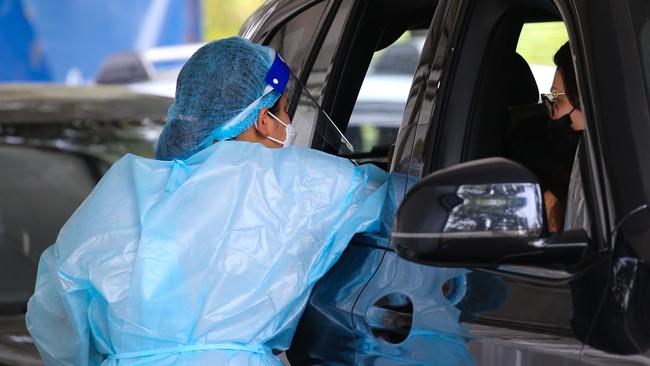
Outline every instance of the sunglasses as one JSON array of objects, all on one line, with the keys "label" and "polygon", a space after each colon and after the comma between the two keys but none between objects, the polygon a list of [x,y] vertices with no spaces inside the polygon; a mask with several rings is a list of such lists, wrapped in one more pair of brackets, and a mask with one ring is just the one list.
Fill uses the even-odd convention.
[{"label": "sunglasses", "polygon": [[547,110],[549,116],[553,116],[554,112],[553,109],[553,105],[558,97],[567,94],[564,92],[553,91],[550,93],[545,93],[541,94],[541,99],[545,106]]}]

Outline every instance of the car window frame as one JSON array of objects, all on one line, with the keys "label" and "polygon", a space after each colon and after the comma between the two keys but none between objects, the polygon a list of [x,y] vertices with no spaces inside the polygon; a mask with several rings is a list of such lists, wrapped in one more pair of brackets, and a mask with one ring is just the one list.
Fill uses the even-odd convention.
[{"label": "car window frame", "polygon": [[305,67],[310,65],[306,62],[310,57],[310,54],[314,52],[314,48],[317,44],[317,39],[327,24],[325,21],[332,10],[332,0],[310,0],[297,8],[287,16],[279,21],[269,30],[260,42],[261,43],[268,46],[279,32],[288,24],[315,7],[320,5],[324,5],[323,11],[319,17],[318,21],[305,45],[306,45],[304,49],[309,51],[304,53],[297,59],[298,61],[295,67],[291,69],[299,78],[305,71]]},{"label": "car window frame", "polygon": [[[366,61],[370,63],[372,53],[360,55],[364,57],[368,56],[367,60],[355,59],[355,66],[350,66],[350,58],[357,57],[359,52],[365,52],[365,49],[360,51],[353,45],[360,44],[362,39],[367,36],[368,20],[372,18],[368,13],[373,5],[365,1],[351,0],[346,0],[339,3],[350,7],[349,16],[354,20],[346,21],[339,40],[339,45],[332,60],[331,64],[320,101],[321,105],[330,115],[341,131],[345,131],[363,80],[367,68],[363,70],[363,74],[356,72],[355,67],[360,68],[364,66]],[[381,156],[382,162],[386,164],[386,170],[389,170],[388,153]],[[360,162],[376,161],[365,154],[361,154]],[[437,2],[430,4],[425,4],[433,9]],[[337,156],[338,151],[327,151]],[[319,148],[318,143],[312,147]],[[362,43],[366,46],[372,43]],[[426,25],[431,24],[427,19]],[[337,75],[332,78],[328,75]],[[355,159],[354,155],[349,157]],[[358,81],[358,90],[356,83]],[[359,80],[355,79],[359,76]]]},{"label": "car window frame", "polygon": [[[470,67],[460,63],[467,62],[468,56],[458,59],[460,51],[474,48],[463,39],[466,35],[468,18],[474,10],[472,2],[460,0],[459,9],[452,22],[459,21],[458,29],[447,29],[444,37],[449,37],[445,62],[440,66],[428,66],[437,70],[431,73],[438,76],[427,85],[427,94],[436,95],[437,99],[431,101],[429,106],[425,105],[427,112],[417,111],[421,114],[401,127],[425,131],[410,131],[411,159],[407,167],[398,166],[393,170],[413,176],[421,177],[438,170],[464,161],[467,137],[466,126],[470,121],[471,108],[460,107],[466,112],[453,114],[446,105],[449,100],[458,100],[452,95],[463,92],[467,94],[467,90],[461,91],[458,83],[456,70],[480,70],[480,57],[473,57],[475,65]],[[551,276],[544,270],[529,265],[524,271],[521,266],[513,267],[508,266],[496,271],[505,276],[539,282],[556,283],[564,283],[577,275],[576,273],[589,266],[594,259],[588,259],[573,268],[557,272]],[[469,78],[466,71],[461,77],[464,84],[473,85],[478,75]],[[421,134],[426,135],[423,145],[414,137]],[[393,160],[394,165],[400,161],[400,154],[396,148],[396,155]],[[599,238],[598,247],[603,247],[607,238]],[[418,144],[426,146],[424,149],[416,149]],[[400,128],[401,139],[406,138]],[[567,26],[570,38],[574,36]],[[594,216],[589,207],[590,218]],[[458,145],[459,138],[463,143]],[[407,186],[405,192],[411,187]]]},{"label": "car window frame", "polygon": [[[305,74],[309,74],[312,62],[311,60],[320,48],[323,39],[329,28],[337,9],[337,4],[342,0],[300,0],[289,2],[275,2],[268,11],[273,14],[263,20],[264,24],[260,26],[251,37],[252,42],[264,45],[269,45],[272,40],[282,27],[307,10],[321,3],[326,3],[325,8],[318,22],[315,26],[310,40],[304,48],[308,51],[301,57],[300,70],[292,70],[300,79],[304,83]],[[246,32],[243,28],[241,32]]]},{"label": "car window frame", "polygon": [[[595,186],[585,193],[595,203],[594,211],[589,211],[592,218],[596,215],[601,224],[598,233],[604,240],[601,251],[611,251],[615,247],[619,231],[626,222],[641,220],[648,222],[648,209],[634,212],[643,205],[650,191],[650,168],[637,158],[650,156],[650,145],[646,143],[650,134],[649,112],[650,104],[643,85],[643,73],[639,59],[627,56],[636,54],[636,39],[630,19],[629,3],[622,4],[609,0],[588,6],[581,1],[571,0],[562,1],[556,0],[568,29],[577,77],[577,82],[587,126],[585,133],[589,177]],[[608,20],[612,26],[586,28],[585,24],[591,24]],[[635,241],[644,235],[630,238],[634,245],[645,246]],[[607,73],[598,73],[597,70],[612,70]],[[617,48],[613,50],[609,46],[616,43]],[[607,121],[618,121],[614,125]],[[611,85],[621,85],[612,89]],[[635,220],[627,220],[635,215]],[[616,163],[623,161],[627,164]]]},{"label": "car window frame", "polygon": [[[308,80],[317,59],[327,38],[331,36],[330,32],[332,25],[339,17],[340,9],[345,7],[347,2],[349,8],[356,4],[356,0],[301,0],[300,7],[292,2],[278,2],[265,4],[247,21],[247,25],[242,28],[242,34],[251,33],[251,41],[265,45],[269,45],[275,36],[287,23],[314,6],[325,3],[325,8],[305,48],[306,52],[300,57],[299,67],[292,70],[301,82],[318,101],[322,103],[321,93],[316,93],[310,87]],[[339,36],[336,41],[336,47],[329,63],[327,74],[331,71],[331,65],[338,52],[338,46],[344,29],[338,31]],[[308,143],[311,148],[322,150],[324,146],[318,146],[315,142],[318,138],[312,129]],[[260,26],[255,24],[255,17],[266,17],[264,9],[274,12],[275,16],[268,17],[263,19],[264,24]],[[290,106],[298,106],[297,94],[293,100],[288,101]],[[343,22],[347,27],[350,10],[344,16]],[[324,91],[327,86],[327,77],[321,86]],[[303,140],[307,138],[302,136]]]},{"label": "car window frame", "polygon": [[[429,159],[435,152],[430,150],[431,136],[436,136],[440,125],[438,115],[440,114],[439,95],[443,95],[448,86],[448,80],[453,77],[455,71],[453,68],[454,46],[458,41],[456,27],[458,25],[457,18],[466,11],[468,1],[439,0],[438,4],[425,41],[400,127],[393,157],[391,163],[391,172],[399,173],[419,179],[428,173],[425,168]],[[408,191],[415,181],[408,183],[404,191]],[[415,150],[419,144],[420,148]]]}]

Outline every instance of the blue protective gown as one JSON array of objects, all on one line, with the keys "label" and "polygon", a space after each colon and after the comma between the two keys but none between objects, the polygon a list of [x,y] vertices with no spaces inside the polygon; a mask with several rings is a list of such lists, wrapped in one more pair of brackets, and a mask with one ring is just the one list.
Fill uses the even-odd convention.
[{"label": "blue protective gown", "polygon": [[301,148],[269,149],[259,144],[226,141],[218,143],[183,161],[166,162],[127,155],[113,165],[94,190],[63,227],[55,244],[44,252],[40,261],[35,292],[28,305],[27,326],[47,365],[282,365],[271,350],[284,350],[288,347],[312,287],[334,263],[356,232],[378,230],[388,174],[372,166],[357,167],[348,161],[318,151]]}]

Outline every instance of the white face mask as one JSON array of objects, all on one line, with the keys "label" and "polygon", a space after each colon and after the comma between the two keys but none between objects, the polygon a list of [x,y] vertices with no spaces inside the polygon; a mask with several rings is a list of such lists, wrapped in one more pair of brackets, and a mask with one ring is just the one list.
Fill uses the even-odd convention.
[{"label": "white face mask", "polygon": [[284,122],[272,113],[269,110],[268,114],[277,121],[284,126],[286,130],[285,133],[285,140],[281,141],[277,139],[270,136],[264,136],[273,141],[283,145],[285,147],[294,145],[297,135],[295,130],[292,125]]}]

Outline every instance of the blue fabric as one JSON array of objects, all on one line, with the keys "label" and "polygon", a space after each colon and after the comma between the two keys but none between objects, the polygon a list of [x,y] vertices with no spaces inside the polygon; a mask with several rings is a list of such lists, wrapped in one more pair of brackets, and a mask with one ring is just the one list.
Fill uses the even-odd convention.
[{"label": "blue fabric", "polygon": [[275,90],[265,93],[267,85],[265,78],[276,56],[276,52],[271,48],[253,43],[237,36],[209,43],[199,49],[184,65],[177,79],[175,102],[169,107],[167,120],[157,144],[156,158],[162,160],[185,159],[212,144],[213,140],[223,140],[232,139],[254,125],[262,108],[271,108],[282,94]]},{"label": "blue fabric", "polygon": [[27,327],[47,365],[283,365],[270,351],[287,349],[313,286],[335,263],[356,231],[378,231],[387,188],[387,174],[373,166],[356,166],[346,160],[313,150],[296,147],[269,149],[259,144],[224,140],[182,161],[161,161],[127,155],[113,165],[94,190],[63,227],[56,242],[41,257],[35,292],[28,304]]}]

